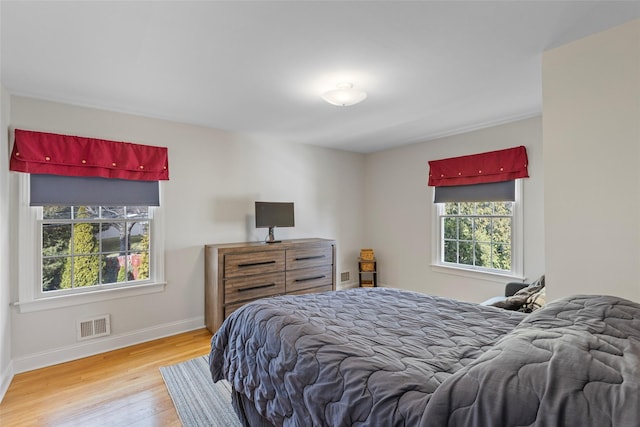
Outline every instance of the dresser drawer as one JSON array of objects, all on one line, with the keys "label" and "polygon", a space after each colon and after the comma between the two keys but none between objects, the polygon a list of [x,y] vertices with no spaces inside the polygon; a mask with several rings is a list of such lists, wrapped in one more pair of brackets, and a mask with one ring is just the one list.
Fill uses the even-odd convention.
[{"label": "dresser drawer", "polygon": [[255,274],[267,273],[279,271],[283,271],[285,267],[285,250],[278,250],[276,251],[266,251],[243,253],[234,253],[225,255],[224,262],[224,277],[226,278],[243,276]]},{"label": "dresser drawer", "polygon": [[333,264],[333,250],[331,246],[322,246],[320,247],[296,248],[287,250],[286,257],[286,270],[293,270],[321,266]]},{"label": "dresser drawer", "polygon": [[304,289],[286,293],[289,295],[301,295],[313,293],[328,292],[332,291],[333,289],[332,285],[331,284],[312,288]]},{"label": "dresser drawer", "polygon": [[240,301],[244,301],[252,299],[277,295],[285,293],[285,272],[278,272],[280,273],[262,274],[246,277],[240,277],[225,280],[225,304],[229,304]]},{"label": "dresser drawer", "polygon": [[288,293],[297,292],[306,289],[310,289],[333,284],[333,276],[332,278],[333,269],[331,265],[297,270],[287,271],[286,276],[286,292]]}]

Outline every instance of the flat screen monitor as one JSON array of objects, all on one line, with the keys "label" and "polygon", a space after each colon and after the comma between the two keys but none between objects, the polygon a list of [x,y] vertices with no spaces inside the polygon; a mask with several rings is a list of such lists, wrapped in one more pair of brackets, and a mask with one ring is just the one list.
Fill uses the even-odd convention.
[{"label": "flat screen monitor", "polygon": [[294,202],[263,202],[255,201],[255,212],[256,228],[269,228],[269,235],[266,241],[268,243],[275,243],[280,241],[274,239],[274,227],[294,227]]}]

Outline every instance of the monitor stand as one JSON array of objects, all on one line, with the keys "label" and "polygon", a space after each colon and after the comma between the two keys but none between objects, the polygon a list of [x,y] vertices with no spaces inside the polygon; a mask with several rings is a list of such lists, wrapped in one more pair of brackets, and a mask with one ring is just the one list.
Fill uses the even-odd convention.
[{"label": "monitor stand", "polygon": [[270,226],[272,227],[269,227],[268,236],[267,240],[265,242],[269,244],[275,243],[279,243],[282,241],[280,240],[275,240],[274,235],[274,226]]}]

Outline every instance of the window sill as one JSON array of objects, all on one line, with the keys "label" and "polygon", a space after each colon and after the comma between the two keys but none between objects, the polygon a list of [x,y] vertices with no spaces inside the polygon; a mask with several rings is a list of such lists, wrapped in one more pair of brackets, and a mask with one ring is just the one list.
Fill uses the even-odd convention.
[{"label": "window sill", "polygon": [[160,292],[164,291],[166,284],[164,281],[159,283],[152,283],[113,289],[100,290],[78,294],[50,297],[21,302],[17,302],[12,304],[18,308],[20,313],[24,313],[56,309],[72,306],[86,304],[125,297],[129,297]]},{"label": "window sill", "polygon": [[503,274],[503,273],[484,271],[473,269],[469,269],[439,264],[431,264],[432,271],[441,273],[455,275],[480,280],[503,283],[506,281],[518,281],[523,282],[526,278],[522,276],[508,273]]}]

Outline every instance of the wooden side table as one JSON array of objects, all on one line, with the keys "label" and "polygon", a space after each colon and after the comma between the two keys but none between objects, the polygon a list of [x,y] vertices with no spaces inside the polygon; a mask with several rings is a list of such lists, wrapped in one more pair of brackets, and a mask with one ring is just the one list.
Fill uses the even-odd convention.
[{"label": "wooden side table", "polygon": [[371,260],[364,260],[361,258],[358,259],[359,271],[359,287],[377,287],[377,262],[375,258]]}]

